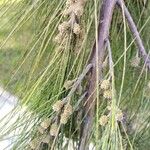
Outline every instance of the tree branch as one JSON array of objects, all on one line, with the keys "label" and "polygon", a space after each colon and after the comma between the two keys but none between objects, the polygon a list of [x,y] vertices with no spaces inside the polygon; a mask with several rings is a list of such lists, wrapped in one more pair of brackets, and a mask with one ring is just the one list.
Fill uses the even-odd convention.
[{"label": "tree branch", "polygon": [[[83,122],[82,128],[81,132],[82,131],[80,139],[79,150],[88,150],[88,144],[92,128],[94,116],[96,101],[95,102],[96,97],[95,97],[96,79],[96,74],[97,70],[96,65],[96,41],[93,47],[91,57],[89,61],[93,66],[89,76],[89,84],[87,92],[88,92],[86,100],[86,104],[84,108],[84,114],[86,114],[86,116]],[[102,65],[104,57],[105,51],[104,47],[105,43],[105,40],[108,38],[109,34],[110,26],[112,18],[113,12],[116,2],[116,0],[103,0],[103,3],[101,8],[100,17],[99,29],[98,34],[98,49],[99,73],[100,81],[102,78]]]},{"label": "tree branch", "polygon": [[125,16],[127,20],[129,27],[135,39],[136,44],[138,48],[140,55],[144,58],[142,59],[146,62],[145,63],[149,70],[150,70],[150,57],[148,53],[147,55],[147,53],[144,46],[143,41],[141,39],[140,35],[136,26],[130,13],[122,0],[117,0],[117,3],[122,10],[123,8],[123,10],[125,14]]}]

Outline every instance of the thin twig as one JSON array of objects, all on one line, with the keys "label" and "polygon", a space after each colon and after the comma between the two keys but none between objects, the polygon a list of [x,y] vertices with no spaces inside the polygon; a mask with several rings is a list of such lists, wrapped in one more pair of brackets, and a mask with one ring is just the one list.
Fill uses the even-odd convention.
[{"label": "thin twig", "polygon": [[78,77],[77,81],[73,84],[72,88],[69,93],[67,97],[68,98],[72,97],[72,96],[82,81],[86,75],[90,70],[92,68],[92,64],[90,62],[90,64],[86,66],[86,67],[83,71],[81,75]]},{"label": "thin twig", "polygon": [[114,68],[113,67],[114,65],[112,57],[112,52],[111,45],[109,39],[107,39],[106,42],[108,51],[109,61],[109,67],[111,78],[113,76],[114,72]]},{"label": "thin twig", "polygon": [[150,57],[148,53],[147,55],[147,53],[144,46],[143,41],[142,41],[136,25],[135,26],[135,22],[134,22],[132,17],[129,11],[128,12],[128,8],[124,5],[126,4],[121,0],[117,0],[117,4],[118,4],[120,8],[124,10],[125,16],[127,20],[129,27],[135,39],[136,44],[138,48],[140,54],[143,58],[145,62],[145,63],[149,70],[150,70]]},{"label": "thin twig", "polygon": [[87,93],[88,92],[84,92],[84,94],[82,94],[77,103],[74,107],[74,111],[77,111],[79,108],[79,106],[85,97]]},{"label": "thin twig", "polygon": [[[74,106],[73,111],[73,112],[77,111],[80,104],[83,100],[85,97],[87,93],[88,92],[84,92],[79,99],[76,105]],[[59,132],[61,125],[60,123],[57,131],[57,136],[53,138],[54,137],[50,137],[54,140],[53,141],[52,145],[51,150],[53,150],[55,145],[56,139],[58,138]],[[59,123],[59,115],[58,115],[53,118],[53,122],[56,122],[58,120]],[[90,66],[89,65],[86,67],[89,67],[85,69],[87,69],[86,72]],[[67,100],[67,99],[66,98],[66,100]]]},{"label": "thin twig", "polygon": [[[88,144],[90,136],[92,129],[93,121],[94,117],[95,107],[96,102],[95,99],[96,99],[94,89],[95,91],[96,85],[96,63],[96,42],[93,48],[90,60],[90,63],[94,64],[90,75],[89,76],[89,84],[87,97],[86,101],[86,105],[84,109],[84,114],[87,114],[83,122],[82,128],[81,132],[82,131],[80,139],[79,150],[88,150]],[[98,54],[99,72],[99,78],[101,81],[102,77],[102,65],[105,53],[104,44],[105,46],[105,39],[107,39],[109,35],[110,26],[112,18],[113,12],[116,2],[116,0],[103,0],[103,3],[101,8],[99,28],[98,35]]]}]

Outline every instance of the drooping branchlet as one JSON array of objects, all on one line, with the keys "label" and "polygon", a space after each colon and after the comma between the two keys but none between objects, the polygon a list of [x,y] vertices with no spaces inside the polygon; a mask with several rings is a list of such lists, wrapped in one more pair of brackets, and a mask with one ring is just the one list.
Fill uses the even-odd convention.
[{"label": "drooping branchlet", "polygon": [[[65,17],[66,15],[68,19],[64,21],[58,26],[58,30],[59,32],[56,36],[54,40],[57,44],[61,44],[61,52],[65,49],[64,44],[65,46],[68,40],[66,39],[69,39],[71,41],[73,38],[74,40],[74,34],[81,36],[76,36],[76,41],[77,40],[77,39],[82,40],[80,39],[82,35],[81,33],[83,33],[80,26],[80,19],[83,14],[85,2],[87,2],[84,0],[67,0],[66,3],[66,8],[64,10],[63,14]],[[79,41],[74,42],[75,44],[74,43],[74,48],[76,48],[76,45],[79,45]],[[73,36],[68,36],[71,34]],[[71,33],[75,33],[73,34]]]}]

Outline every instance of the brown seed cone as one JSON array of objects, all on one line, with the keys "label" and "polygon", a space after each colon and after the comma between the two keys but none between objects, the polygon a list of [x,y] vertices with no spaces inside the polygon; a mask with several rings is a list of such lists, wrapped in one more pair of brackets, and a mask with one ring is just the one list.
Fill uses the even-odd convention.
[{"label": "brown seed cone", "polygon": [[55,123],[54,122],[51,126],[50,131],[50,135],[53,136],[57,136],[58,125]]},{"label": "brown seed cone", "polygon": [[105,90],[109,89],[111,85],[110,86],[110,81],[108,80],[103,80],[100,87],[101,87],[101,89]]},{"label": "brown seed cone", "polygon": [[60,124],[61,123],[62,124],[66,124],[68,120],[70,115],[69,115],[65,113],[61,114]]},{"label": "brown seed cone", "polygon": [[61,34],[66,32],[70,26],[69,22],[65,21],[63,23],[59,25],[58,29]]},{"label": "brown seed cone", "polygon": [[102,117],[101,115],[99,122],[101,126],[105,126],[108,122],[108,116],[104,115]]},{"label": "brown seed cone", "polygon": [[81,29],[79,24],[75,23],[73,29],[74,34],[79,35],[81,33]]},{"label": "brown seed cone", "polygon": [[59,112],[62,108],[64,106],[64,102],[61,100],[59,100],[55,103],[54,104],[52,107],[54,111]]},{"label": "brown seed cone", "polygon": [[51,122],[50,118],[47,118],[44,120],[43,121],[40,125],[43,129],[46,129],[50,126]]},{"label": "brown seed cone", "polygon": [[111,90],[108,90],[104,91],[104,95],[103,93],[104,98],[108,99],[112,99],[112,91]]},{"label": "brown seed cone", "polygon": [[71,115],[73,112],[73,108],[70,104],[66,104],[64,109],[64,113],[68,115]]},{"label": "brown seed cone", "polygon": [[76,5],[74,9],[74,12],[76,16],[81,17],[82,16],[84,11],[83,6],[84,5],[81,5],[80,3]]}]

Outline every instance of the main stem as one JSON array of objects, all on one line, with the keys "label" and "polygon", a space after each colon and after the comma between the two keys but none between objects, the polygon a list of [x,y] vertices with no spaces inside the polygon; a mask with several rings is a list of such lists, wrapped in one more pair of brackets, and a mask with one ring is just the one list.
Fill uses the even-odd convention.
[{"label": "main stem", "polygon": [[99,78],[101,81],[102,77],[102,65],[105,53],[104,44],[105,46],[105,40],[108,39],[109,35],[109,32],[112,18],[113,12],[116,2],[116,0],[103,0],[103,1],[100,13],[98,36],[98,56],[96,54],[96,41],[93,47],[91,57],[89,63],[91,63],[93,66],[90,73],[89,78],[89,85],[87,91],[88,93],[86,99],[84,110],[84,115],[86,115],[84,121],[83,120],[82,130],[79,147],[79,150],[88,150],[89,140],[92,129],[93,122],[95,109],[96,101],[96,95],[95,91],[96,85],[96,79],[97,79],[96,75],[97,71],[96,64],[96,57],[98,57],[99,70]]}]

